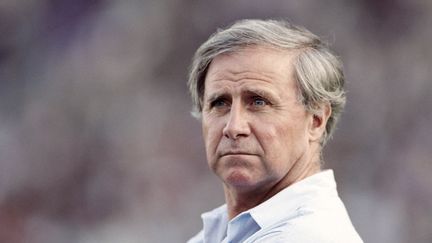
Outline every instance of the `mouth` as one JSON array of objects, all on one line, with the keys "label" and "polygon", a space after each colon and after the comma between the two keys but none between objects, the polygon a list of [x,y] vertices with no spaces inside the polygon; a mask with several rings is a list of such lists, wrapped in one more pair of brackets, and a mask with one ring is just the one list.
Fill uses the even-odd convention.
[{"label": "mouth", "polygon": [[237,151],[229,151],[231,152],[226,152],[221,154],[221,157],[225,156],[236,155],[257,155],[252,153],[247,152]]}]

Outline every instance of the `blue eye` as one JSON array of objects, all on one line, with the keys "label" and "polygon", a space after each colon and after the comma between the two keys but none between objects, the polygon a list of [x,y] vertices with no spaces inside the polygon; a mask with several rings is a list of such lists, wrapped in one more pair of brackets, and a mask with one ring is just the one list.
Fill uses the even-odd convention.
[{"label": "blue eye", "polygon": [[264,99],[257,97],[258,98],[254,98],[253,103],[254,106],[263,106],[267,105],[267,103]]}]

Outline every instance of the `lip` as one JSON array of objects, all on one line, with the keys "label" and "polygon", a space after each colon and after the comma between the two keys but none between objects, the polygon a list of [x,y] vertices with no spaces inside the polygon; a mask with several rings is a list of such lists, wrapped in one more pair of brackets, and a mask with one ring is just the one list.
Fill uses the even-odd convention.
[{"label": "lip", "polygon": [[228,152],[222,153],[221,157],[225,156],[234,155],[257,155],[255,154],[246,152],[236,151],[234,152]]}]

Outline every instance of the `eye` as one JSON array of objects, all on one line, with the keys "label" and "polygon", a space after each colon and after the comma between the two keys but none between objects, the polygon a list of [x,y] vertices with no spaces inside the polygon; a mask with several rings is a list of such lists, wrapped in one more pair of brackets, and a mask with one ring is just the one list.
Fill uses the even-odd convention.
[{"label": "eye", "polygon": [[252,105],[255,106],[259,107],[267,105],[269,103],[266,100],[260,97],[253,97]]},{"label": "eye", "polygon": [[219,107],[223,107],[227,105],[227,102],[223,99],[217,99],[215,100],[210,103],[210,107],[212,108],[214,107],[218,108]]}]

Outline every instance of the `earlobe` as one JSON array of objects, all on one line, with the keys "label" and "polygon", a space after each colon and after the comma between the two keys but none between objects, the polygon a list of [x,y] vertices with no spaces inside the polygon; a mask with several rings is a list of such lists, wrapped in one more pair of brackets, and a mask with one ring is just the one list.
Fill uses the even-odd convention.
[{"label": "earlobe", "polygon": [[327,122],[331,114],[331,107],[329,103],[325,103],[321,105],[320,104],[320,108],[312,114],[311,121],[310,132],[309,130],[310,136],[310,141],[319,141],[323,135],[325,131]]}]

